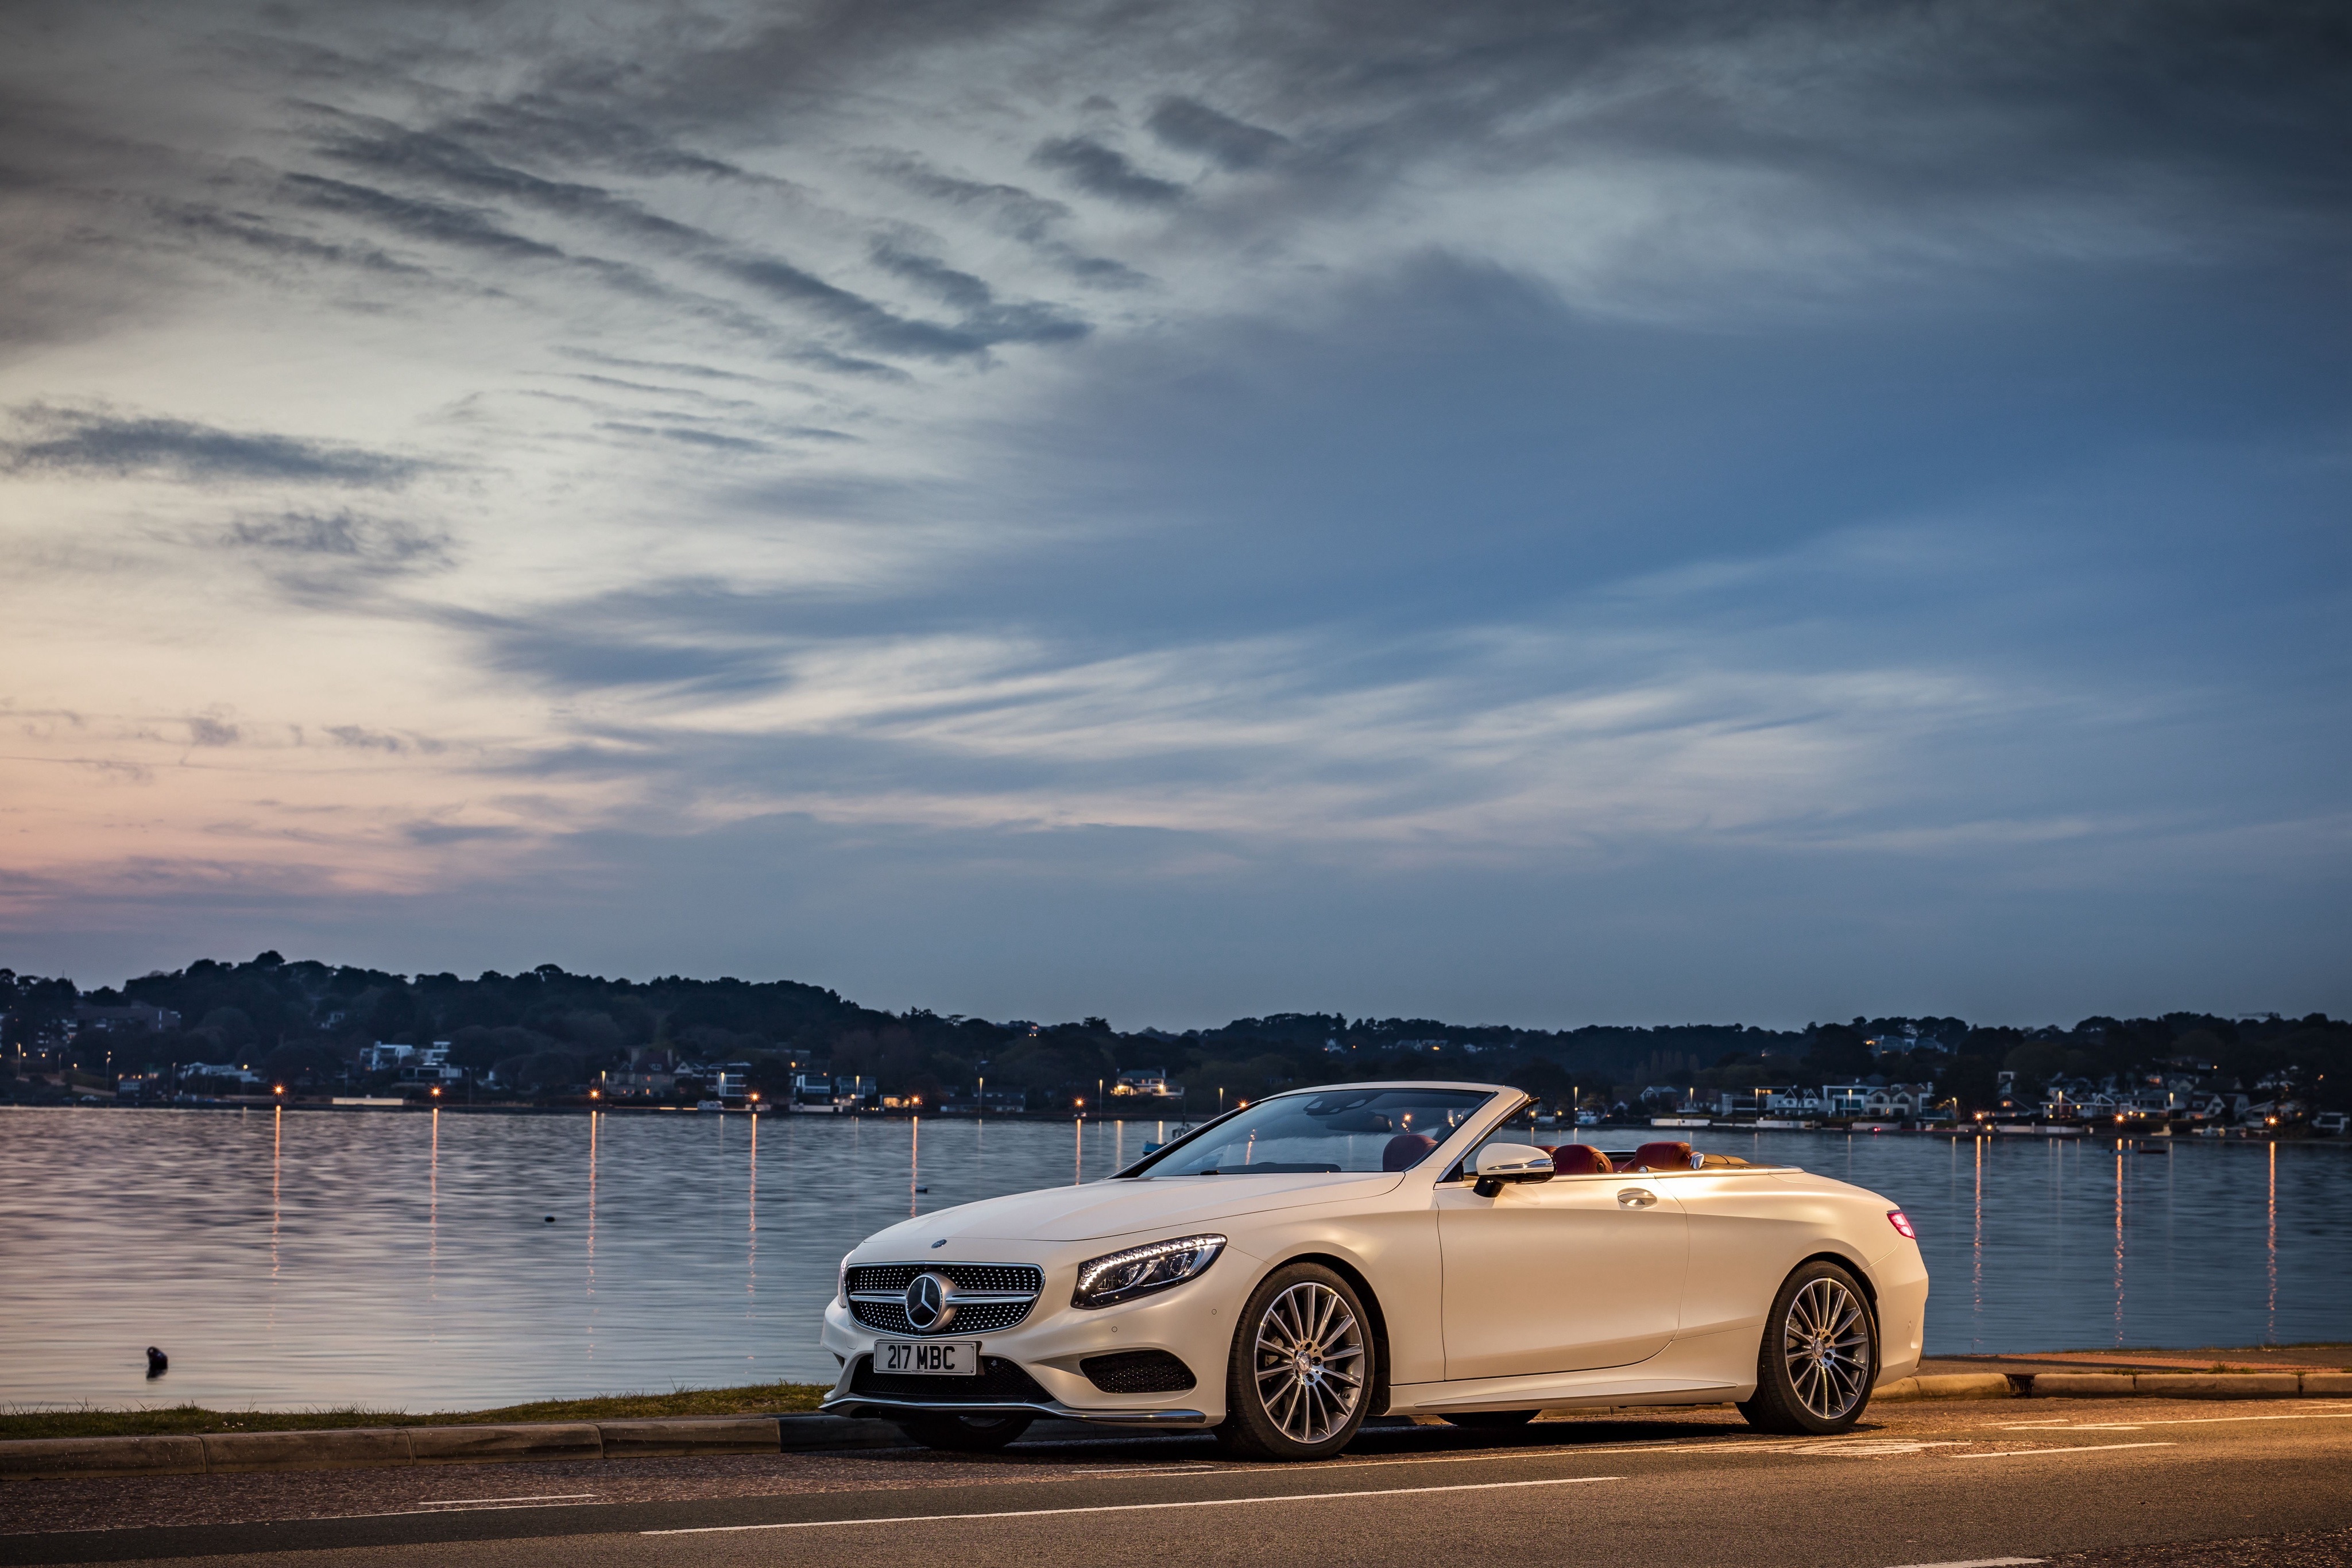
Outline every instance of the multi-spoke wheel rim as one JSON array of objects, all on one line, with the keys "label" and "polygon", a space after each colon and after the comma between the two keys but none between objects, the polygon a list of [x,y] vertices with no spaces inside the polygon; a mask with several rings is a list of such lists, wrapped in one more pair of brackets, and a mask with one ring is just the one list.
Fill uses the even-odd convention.
[{"label": "multi-spoke wheel rim", "polygon": [[1285,1290],[1270,1302],[1257,1329],[1254,1364],[1258,1397],[1270,1421],[1290,1439],[1309,1446],[1325,1440],[1345,1427],[1363,1396],[1364,1339],[1356,1316],[1340,1294],[1320,1282],[1305,1281]]},{"label": "multi-spoke wheel rim", "polygon": [[1826,1421],[1839,1420],[1857,1406],[1866,1393],[1870,1366],[1870,1331],[1867,1314],[1853,1292],[1832,1279],[1816,1279],[1802,1286],[1790,1305],[1784,1326],[1785,1363],[1797,1399],[1811,1415]]}]

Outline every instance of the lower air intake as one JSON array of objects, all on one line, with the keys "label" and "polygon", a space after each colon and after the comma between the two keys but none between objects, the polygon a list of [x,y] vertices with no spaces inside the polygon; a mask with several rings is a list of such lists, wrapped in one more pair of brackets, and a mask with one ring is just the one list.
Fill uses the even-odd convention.
[{"label": "lower air intake", "polygon": [[1080,1363],[1082,1371],[1098,1389],[1113,1394],[1146,1394],[1182,1392],[1195,1387],[1196,1380],[1189,1366],[1174,1355],[1160,1350],[1139,1350],[1087,1358]]}]

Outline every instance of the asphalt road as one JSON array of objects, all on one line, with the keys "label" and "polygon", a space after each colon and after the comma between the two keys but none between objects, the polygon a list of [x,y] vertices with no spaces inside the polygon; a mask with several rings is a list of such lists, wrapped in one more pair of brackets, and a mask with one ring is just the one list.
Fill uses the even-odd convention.
[{"label": "asphalt road", "polygon": [[1584,1561],[1742,1568],[1836,1568],[2053,1559],[2074,1564],[2209,1564],[2352,1562],[2352,1402],[2051,1401],[1886,1406],[1848,1438],[1797,1441],[1754,1436],[1727,1409],[1633,1421],[1601,1416],[1543,1423],[1501,1437],[1427,1427],[1368,1431],[1342,1458],[1312,1467],[1231,1464],[1202,1438],[1161,1437],[1020,1446],[999,1458],[916,1452],[583,1464],[17,1484],[0,1495],[0,1563],[250,1561],[282,1568],[362,1563],[379,1568],[464,1563],[506,1568],[772,1568],[859,1561],[953,1563],[960,1568],[1045,1568],[1048,1565],[1335,1563],[1426,1568],[1433,1563]]}]

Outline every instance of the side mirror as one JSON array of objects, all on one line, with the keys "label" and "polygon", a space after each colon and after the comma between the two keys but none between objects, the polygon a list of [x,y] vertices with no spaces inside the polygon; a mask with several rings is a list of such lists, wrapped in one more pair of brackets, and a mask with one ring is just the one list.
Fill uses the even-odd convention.
[{"label": "side mirror", "polygon": [[1473,1189],[1481,1197],[1493,1197],[1505,1183],[1540,1182],[1551,1180],[1555,1173],[1553,1156],[1536,1145],[1496,1143],[1482,1146],[1475,1157],[1472,1173],[1475,1178]]}]

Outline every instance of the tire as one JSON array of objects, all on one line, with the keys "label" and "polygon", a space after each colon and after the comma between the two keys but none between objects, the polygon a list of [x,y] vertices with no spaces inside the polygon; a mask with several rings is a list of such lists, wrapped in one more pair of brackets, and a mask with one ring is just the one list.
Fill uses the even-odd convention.
[{"label": "tire", "polygon": [[1367,1313],[1357,1293],[1345,1279],[1321,1265],[1301,1262],[1276,1269],[1253,1291],[1240,1317],[1229,1359],[1226,1417],[1214,1432],[1222,1448],[1236,1457],[1290,1461],[1319,1459],[1337,1453],[1353,1438],[1370,1409],[1374,1346]]},{"label": "tire", "polygon": [[1828,1436],[1851,1430],[1865,1409],[1881,1364],[1876,1320],[1866,1294],[1850,1270],[1832,1261],[1814,1260],[1792,1271],[1775,1296],[1759,1348],[1756,1395],[1738,1407],[1751,1426],[1761,1431],[1791,1435]]},{"label": "tire", "polygon": [[1530,1423],[1540,1411],[1529,1410],[1475,1412],[1444,1416],[1441,1418],[1454,1427],[1474,1429],[1513,1429]]},{"label": "tire", "polygon": [[1002,1448],[1020,1437],[1030,1426],[1034,1416],[1024,1413],[961,1415],[945,1411],[896,1417],[897,1423],[912,1440],[931,1448],[960,1451],[988,1451]]}]

